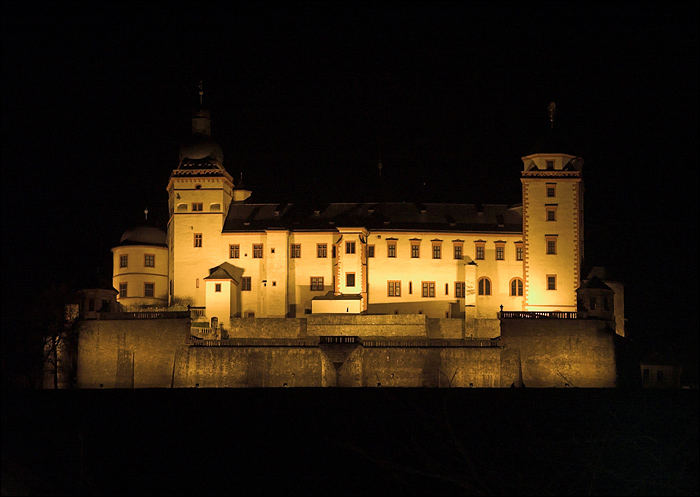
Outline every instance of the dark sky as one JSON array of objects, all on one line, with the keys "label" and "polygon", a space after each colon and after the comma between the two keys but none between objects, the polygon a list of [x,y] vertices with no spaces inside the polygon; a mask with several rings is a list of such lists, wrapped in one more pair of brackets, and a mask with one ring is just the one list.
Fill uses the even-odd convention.
[{"label": "dark sky", "polygon": [[586,265],[604,265],[625,283],[630,332],[681,349],[697,350],[697,71],[698,53],[696,12],[693,4],[504,4],[442,3],[241,5],[209,4],[186,10],[165,3],[148,5],[97,3],[42,4],[5,2],[2,14],[2,145],[3,297],[5,304],[36,295],[37,288],[54,281],[77,285],[98,268],[111,272],[109,250],[126,228],[139,222],[147,205],[154,221],[165,227],[167,177],[176,163],[178,141],[187,134],[196,81],[203,78],[213,118],[213,134],[224,147],[226,169],[236,177],[242,172],[257,201],[315,198],[330,201],[376,199],[376,162],[381,153],[385,178],[395,185],[390,195],[399,200],[520,203],[520,158],[545,130],[547,102],[557,101],[558,122],[585,161],[586,209]]}]

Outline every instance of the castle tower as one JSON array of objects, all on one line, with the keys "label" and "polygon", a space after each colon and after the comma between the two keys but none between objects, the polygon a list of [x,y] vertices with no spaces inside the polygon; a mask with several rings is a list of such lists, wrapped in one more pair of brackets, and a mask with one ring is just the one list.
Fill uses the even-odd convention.
[{"label": "castle tower", "polygon": [[524,289],[524,311],[576,311],[576,291],[580,284],[580,270],[583,257],[583,204],[582,159],[572,154],[555,125],[554,118],[555,106],[552,102],[549,107],[549,125],[546,134],[528,155],[522,157],[523,169],[521,177],[523,201]]},{"label": "castle tower", "polygon": [[[167,188],[169,200],[168,244],[169,248],[169,302],[203,306],[205,299],[205,284],[203,280],[209,273],[209,269],[219,265],[224,257],[212,244],[219,244],[223,224],[233,197],[234,181],[223,165],[223,152],[221,146],[211,138],[211,117],[209,111],[203,107],[203,89],[200,81],[199,92],[200,104],[192,114],[192,136],[181,145],[178,166],[172,171]],[[194,296],[186,300],[181,296]]]}]

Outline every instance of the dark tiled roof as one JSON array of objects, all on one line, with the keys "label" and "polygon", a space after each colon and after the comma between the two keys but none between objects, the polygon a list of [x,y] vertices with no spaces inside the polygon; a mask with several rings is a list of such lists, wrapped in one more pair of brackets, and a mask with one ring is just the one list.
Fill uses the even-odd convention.
[{"label": "dark tiled roof", "polygon": [[323,231],[332,230],[337,227],[364,227],[370,230],[393,230],[491,232],[522,232],[522,212],[520,206],[510,206],[502,204],[485,204],[481,206],[469,204],[387,202],[385,203],[332,203],[316,205],[308,204],[259,204],[237,203],[231,204],[222,232],[258,231],[276,228]]},{"label": "dark tiled roof", "polygon": [[613,290],[600,279],[595,276],[583,282],[583,284],[579,287],[582,289],[586,288],[595,289],[603,289],[611,291]]},{"label": "dark tiled roof", "polygon": [[210,275],[203,279],[230,279],[234,280],[237,284],[240,283],[243,272],[243,269],[232,265],[227,262],[225,262],[220,265],[210,269],[209,271]]}]

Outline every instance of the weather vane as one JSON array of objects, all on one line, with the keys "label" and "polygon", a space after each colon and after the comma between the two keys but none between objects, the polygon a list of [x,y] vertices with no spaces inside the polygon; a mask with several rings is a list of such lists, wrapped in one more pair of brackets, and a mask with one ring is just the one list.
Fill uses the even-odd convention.
[{"label": "weather vane", "polygon": [[554,102],[550,102],[548,106],[548,110],[550,125],[552,129],[554,125],[554,120],[556,109],[556,103]]},{"label": "weather vane", "polygon": [[203,87],[203,82],[201,79],[198,84],[198,90],[200,106],[202,106],[203,102],[203,96],[204,92]]},{"label": "weather vane", "polygon": [[149,214],[148,208],[146,208],[144,209],[145,221],[149,220],[148,219],[148,212]]}]

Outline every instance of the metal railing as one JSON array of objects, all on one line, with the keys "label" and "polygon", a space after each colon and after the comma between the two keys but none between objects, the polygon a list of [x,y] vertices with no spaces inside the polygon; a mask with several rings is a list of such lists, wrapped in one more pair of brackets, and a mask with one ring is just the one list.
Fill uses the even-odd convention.
[{"label": "metal railing", "polygon": [[105,312],[99,313],[99,319],[108,320],[126,320],[149,319],[168,319],[189,318],[191,314],[187,311],[137,311],[135,312]]},{"label": "metal railing", "polygon": [[359,337],[355,336],[319,336],[319,344],[323,345],[330,344],[352,344],[359,343]]},{"label": "metal railing", "polygon": [[578,313],[575,311],[499,311],[499,319],[578,319]]}]

